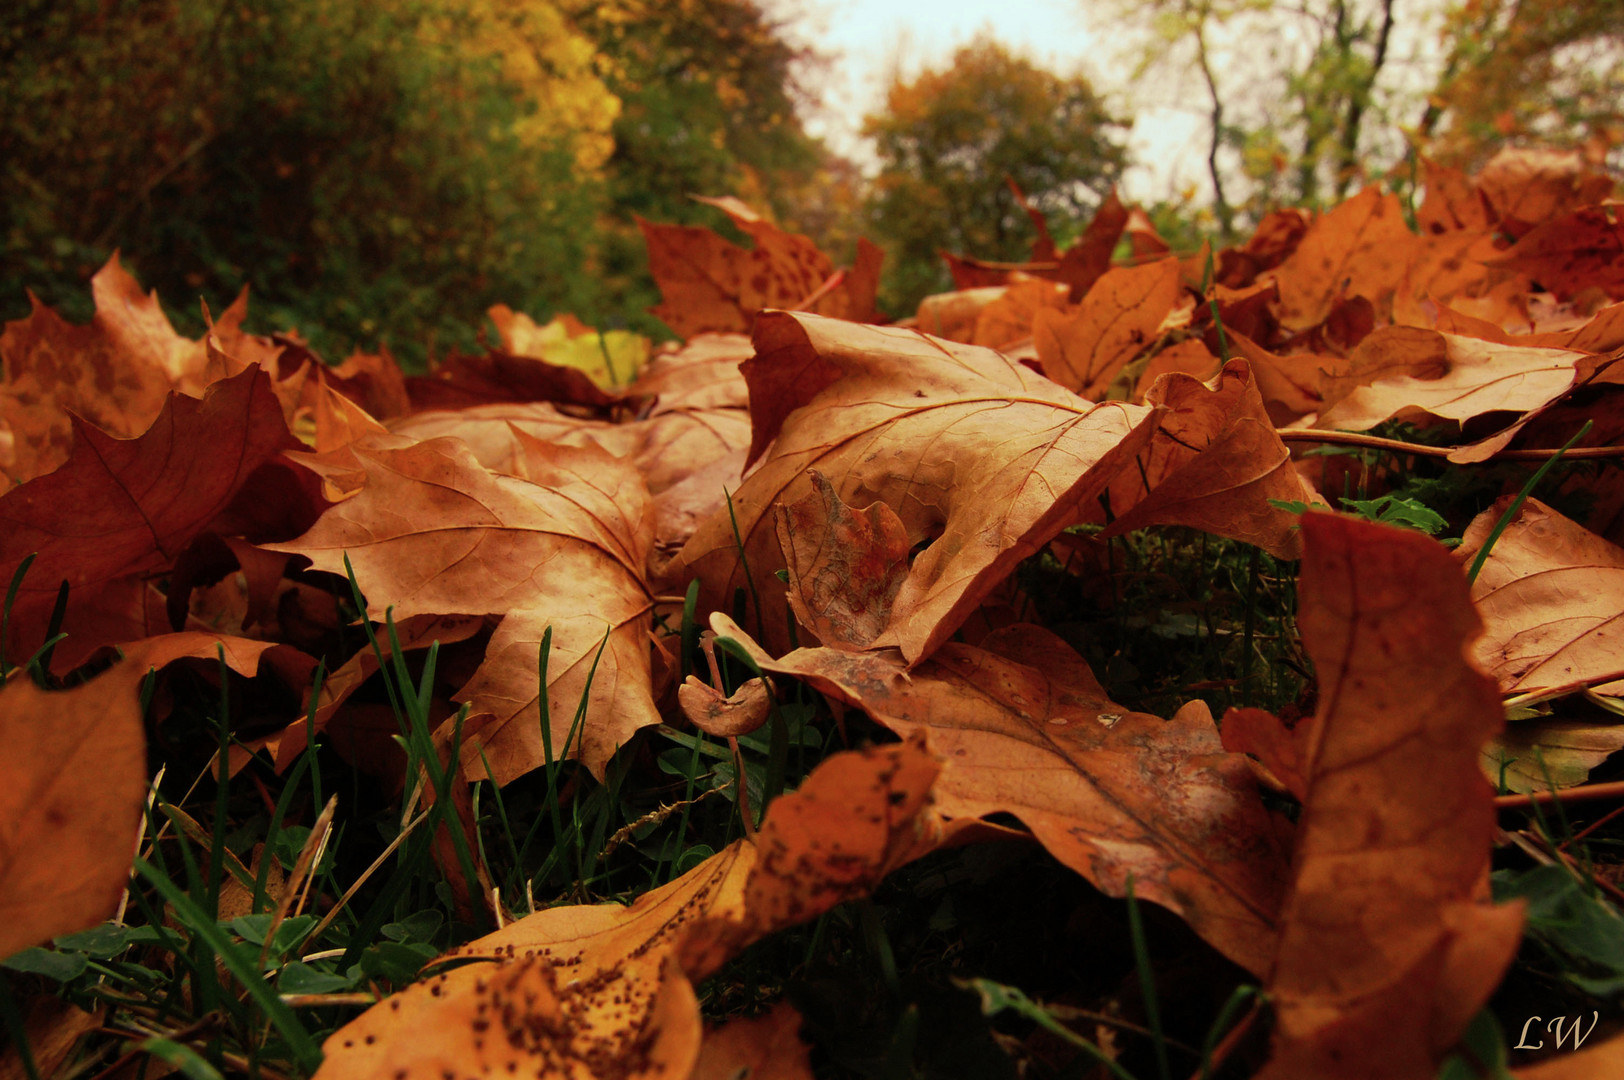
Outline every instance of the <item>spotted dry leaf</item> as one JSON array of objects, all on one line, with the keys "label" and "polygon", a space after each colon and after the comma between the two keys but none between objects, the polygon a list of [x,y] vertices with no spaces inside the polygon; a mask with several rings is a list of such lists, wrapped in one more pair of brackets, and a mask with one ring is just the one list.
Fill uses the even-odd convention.
[{"label": "spotted dry leaf", "polygon": [[776,930],[811,919],[846,899],[866,894],[891,870],[934,849],[948,836],[929,801],[938,766],[922,745],[912,743],[834,755],[819,765],[798,791],[773,802],[756,838],[736,842],[666,886],[647,892],[628,907],[612,904],[557,907],[533,914],[441,958],[482,961],[428,979],[376,1005],[327,1040],[320,1080],[361,1075],[440,1080],[443,1068],[462,1078],[490,1065],[495,1074],[580,1078],[687,1078],[698,1050],[700,1019],[691,984],[713,973],[745,947]]}]

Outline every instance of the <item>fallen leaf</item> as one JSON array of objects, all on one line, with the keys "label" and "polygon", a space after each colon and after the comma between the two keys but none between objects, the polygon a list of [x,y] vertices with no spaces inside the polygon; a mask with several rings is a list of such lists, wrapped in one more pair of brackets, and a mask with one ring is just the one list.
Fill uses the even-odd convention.
[{"label": "fallen leaf", "polygon": [[[1476,644],[1474,655],[1507,694],[1577,683],[1624,670],[1624,550],[1530,497],[1497,539],[1472,586],[1471,594],[1486,629]],[[1473,560],[1513,497],[1506,495],[1472,521],[1455,556],[1467,565]],[[1599,693],[1624,695],[1624,678],[1595,688]]]},{"label": "fallen leaf", "polygon": [[172,394],[151,427],[134,439],[117,439],[76,418],[74,455],[60,468],[0,495],[0,579],[8,581],[27,554],[38,554],[22,584],[11,617],[11,644],[25,658],[42,643],[60,583],[68,582],[71,595],[63,628],[70,636],[58,645],[52,666],[65,671],[98,647],[145,635],[107,637],[92,631],[94,620],[86,617],[104,589],[123,581],[130,597],[140,596],[139,578],[160,576],[233,500],[257,467],[285,449],[298,445],[288,432],[265,371],[255,366],[209,387],[202,400]]},{"label": "fallen leaf", "polygon": [[726,695],[693,676],[689,676],[678,688],[678,700],[684,714],[695,727],[709,735],[720,738],[736,737],[759,729],[766,721],[771,711],[772,691],[765,681],[760,677],[747,680],[731,695]]},{"label": "fallen leaf", "polygon": [[652,224],[640,218],[638,222],[648,248],[650,271],[661,291],[663,303],[650,310],[684,339],[703,332],[749,332],[757,314],[766,308],[804,309],[839,318],[863,322],[874,318],[874,289],[878,282],[879,249],[865,241],[859,243],[856,272],[836,280],[834,264],[804,236],[783,231],[734,198],[700,198],[704,202],[724,211],[755,243],[752,249],[741,248],[703,227]]},{"label": "fallen leaf", "polygon": [[1487,162],[1475,177],[1475,186],[1494,213],[1501,228],[1513,237],[1520,237],[1534,227],[1576,208],[1600,202],[1611,194],[1615,183],[1608,174],[1586,170],[1579,150],[1561,151],[1537,147],[1516,147],[1506,146]]},{"label": "fallen leaf", "polygon": [[1006,349],[1032,337],[1034,320],[1038,312],[1047,309],[1059,311],[1065,306],[1068,291],[1065,285],[1040,279],[1028,279],[1018,275],[1002,294],[978,312],[969,342],[998,349]]},{"label": "fallen leaf", "polygon": [[781,1001],[766,1013],[755,1017],[733,1019],[719,1025],[708,1025],[691,1080],[813,1080],[809,1048],[800,1039],[801,1016],[789,1002]]},{"label": "fallen leaf", "polygon": [[[1286,728],[1274,715],[1261,708],[1232,708],[1224,714],[1221,732],[1222,746],[1231,752],[1248,754],[1257,758],[1259,776],[1274,790],[1287,793],[1300,802],[1307,797],[1307,782],[1304,775],[1305,740]],[[1306,737],[1310,729],[1305,727],[1300,729]]]},{"label": "fallen leaf", "polygon": [[679,347],[670,347],[657,351],[628,391],[628,397],[657,397],[655,411],[677,408],[700,409],[732,407],[744,409],[748,402],[748,390],[738,367],[755,354],[749,337],[744,334],[705,333],[693,336]]},{"label": "fallen leaf", "polygon": [[13,676],[0,692],[0,742],[7,750],[0,758],[0,957],[101,922],[114,912],[129,876],[146,789],[146,752],[138,689],[147,669],[120,663],[107,672],[70,690],[52,692],[39,689],[24,676]]},{"label": "fallen leaf", "polygon": [[0,420],[11,429],[14,446],[0,482],[0,491],[51,472],[68,460],[73,443],[74,419],[118,437],[133,437],[156,420],[170,391],[182,388],[199,393],[203,384],[194,377],[204,364],[203,345],[176,335],[153,295],[144,294],[114,253],[90,281],[97,314],[88,325],[71,325],[30,294],[31,312],[27,319],[8,323],[0,337],[0,364],[4,370],[4,383],[0,385]]},{"label": "fallen leaf", "polygon": [[1097,280],[1073,312],[1041,307],[1035,313],[1032,332],[1039,360],[1050,378],[1090,400],[1098,400],[1120,371],[1133,358],[1149,350],[1162,323],[1174,307],[1182,291],[1178,260],[1165,259],[1142,266],[1110,269]]},{"label": "fallen leaf", "polygon": [[1475,233],[1487,231],[1493,223],[1490,212],[1478,187],[1459,170],[1439,163],[1424,156],[1420,158],[1423,171],[1424,197],[1416,211],[1417,223],[1425,235],[1456,231]]},{"label": "fallen leaf", "polygon": [[915,327],[921,331],[943,339],[967,343],[973,342],[981,314],[1005,295],[1010,286],[1001,284],[959,290],[925,297],[920,303],[915,320]]},{"label": "fallen leaf", "polygon": [[650,345],[646,337],[623,330],[595,331],[569,316],[559,316],[542,326],[523,313],[514,311],[505,304],[497,304],[487,312],[498,332],[504,351],[519,356],[529,356],[585,372],[596,384],[607,389],[632,382],[648,358]]},{"label": "fallen leaf", "polygon": [[1278,354],[1269,351],[1239,332],[1225,332],[1232,356],[1243,358],[1249,363],[1268,414],[1277,426],[1284,426],[1310,413],[1317,413],[1323,405],[1321,385],[1347,365],[1345,361],[1312,353]]},{"label": "fallen leaf", "polygon": [[1345,370],[1324,378],[1324,406],[1313,426],[1325,429],[1366,430],[1409,409],[1460,422],[1492,412],[1520,413],[1520,420],[1502,433],[1506,439],[1529,418],[1527,414],[1550,404],[1571,389],[1581,376],[1586,355],[1565,350],[1501,345],[1475,338],[1415,328],[1393,327],[1375,331],[1353,352]]},{"label": "fallen leaf", "polygon": [[1277,1018],[1271,1061],[1259,1077],[1386,1077],[1431,1080],[1443,1055],[1498,984],[1521,939],[1522,906],[1494,906],[1486,899],[1490,849],[1496,824],[1491,788],[1478,767],[1478,749],[1504,722],[1494,683],[1469,660],[1470,645],[1481,628],[1457,565],[1446,549],[1418,533],[1325,513],[1303,518],[1306,547],[1299,587],[1299,625],[1319,678],[1319,711],[1299,729],[1306,794],[1298,824],[1292,883],[1282,910],[1279,950],[1267,982]]},{"label": "fallen leaf", "polygon": [[919,744],[906,744],[833,755],[818,766],[800,789],[773,802],[754,842],[739,840],[674,881],[645,893],[627,908],[615,904],[551,907],[444,955],[441,960],[489,959],[437,975],[379,1003],[330,1037],[324,1045],[327,1058],[317,1078],[379,1075],[439,1080],[439,1069],[489,1061],[499,1071],[509,1059],[542,1076],[687,1078],[698,1049],[701,1018],[690,984],[706,978],[750,943],[871,890],[890,870],[937,847],[946,836],[928,801],[938,766]]},{"label": "fallen leaf", "polygon": [[1415,241],[1404,221],[1397,195],[1383,195],[1373,185],[1314,220],[1293,253],[1273,271],[1281,293],[1277,313],[1281,325],[1292,331],[1305,330],[1323,321],[1340,299],[1349,296],[1365,296],[1381,310],[1401,279]]},{"label": "fallen leaf", "polygon": [[1523,793],[1573,787],[1585,782],[1593,768],[1624,747],[1624,723],[1598,723],[1541,717],[1512,722],[1484,746],[1481,756],[1482,770],[1490,781],[1510,792]]},{"label": "fallen leaf", "polygon": [[1227,957],[1255,972],[1264,972],[1275,949],[1275,917],[1285,882],[1287,855],[1259,798],[1244,757],[1224,752],[1209,711],[1194,701],[1169,720],[1127,710],[1109,699],[1082,658],[1054,634],[1032,624],[993,631],[978,648],[949,641],[911,670],[894,648],[857,653],[827,648],[800,649],[774,661],[723,615],[715,614],[712,629],[745,645],[761,668],[802,679],[829,696],[858,707],[905,738],[921,737],[943,762],[934,797],[936,810],[958,820],[1002,812],[1015,815],[1055,857],[1109,895],[1122,896],[1131,875],[1137,895],[1170,908]]},{"label": "fallen leaf", "polygon": [[[1253,285],[1261,273],[1279,266],[1297,250],[1309,230],[1313,219],[1306,211],[1296,208],[1284,208],[1266,214],[1245,244],[1237,248],[1226,248],[1218,254],[1214,283],[1237,289]],[[1198,257],[1204,269],[1205,252]]]},{"label": "fallen leaf", "polygon": [[1101,203],[1083,234],[1062,254],[1053,276],[1069,288],[1069,299],[1073,304],[1081,301],[1111,268],[1111,258],[1124,231],[1132,220],[1128,208],[1122,203],[1114,187],[1107,198]]},{"label": "fallen leaf", "polygon": [[1612,300],[1624,299],[1624,226],[1616,218],[1616,213],[1599,207],[1589,207],[1541,224],[1517,241],[1510,249],[1487,261],[1487,265],[1517,271],[1528,275],[1560,299],[1568,300],[1586,288],[1600,288]]},{"label": "fallen leaf", "polygon": [[393,1080],[440,1080],[447,1075],[525,1075],[573,1080],[687,1080],[698,1056],[702,1027],[693,987],[669,953],[629,961],[611,978],[583,986],[574,971],[564,980],[556,966],[534,955],[497,965],[477,964],[428,978],[384,1000],[329,1037],[323,1045],[324,1061],[314,1080],[387,1077]]},{"label": "fallen leaf", "polygon": [[1152,356],[1138,378],[1133,399],[1135,403],[1143,404],[1145,395],[1158,378],[1168,373],[1179,372],[1204,381],[1218,374],[1223,364],[1199,338],[1192,338],[1167,346]]},{"label": "fallen leaf", "polygon": [[[54,1077],[69,1058],[79,1040],[99,1027],[105,1015],[105,1009],[99,1007],[93,1012],[87,1012],[57,998],[42,995],[33,1001],[25,1021],[26,1042],[38,1077]],[[16,1045],[9,1045],[0,1056],[0,1080],[30,1080],[30,1072],[24,1066]]]},{"label": "fallen leaf", "polygon": [[[492,474],[456,439],[438,439],[397,448],[373,448],[364,442],[349,448],[366,476],[360,491],[330,508],[304,536],[268,549],[309,556],[316,569],[342,575],[347,554],[375,621],[382,621],[388,608],[402,621],[419,615],[503,614],[481,667],[456,698],[498,718],[484,733],[484,751],[500,784],[541,765],[546,755],[539,727],[538,655],[545,629],[553,630],[547,687],[554,746],[563,747],[578,705],[589,688],[587,720],[578,745],[581,758],[599,777],[613,751],[640,726],[659,722],[650,695],[648,646],[652,604],[641,574],[651,536],[647,491],[634,471],[596,447],[547,446],[532,441],[525,445],[530,480]],[[469,745],[463,761],[477,779],[485,776],[476,745]]]},{"label": "fallen leaf", "polygon": [[1137,467],[1120,470],[1107,487],[1114,519],[1101,535],[1106,538],[1155,524],[1187,526],[1253,544],[1284,560],[1301,557],[1298,515],[1271,505],[1271,501],[1314,503],[1322,501],[1293,468],[1290,452],[1276,433],[1246,360],[1227,363],[1211,387],[1191,376],[1177,373],[1164,376],[1146,395],[1145,404],[1167,409],[1149,447],[1136,460]]},{"label": "fallen leaf", "polygon": [[909,540],[905,526],[887,504],[878,501],[858,511],[843,502],[826,476],[814,469],[809,472],[815,491],[795,503],[778,505],[777,530],[789,575],[788,601],[799,622],[825,643],[836,647],[862,649],[884,632],[896,596],[908,573]]},{"label": "fallen leaf", "polygon": [[773,521],[775,503],[793,504],[813,489],[808,469],[819,469],[849,506],[885,501],[903,522],[911,547],[927,542],[895,597],[887,627],[872,645],[898,645],[911,663],[938,645],[1023,558],[1042,549],[1149,439],[1155,422],[1148,409],[1119,403],[1091,405],[1026,367],[990,350],[941,342],[913,331],[863,326],[807,315],[771,312],[757,322],[757,356],[744,365],[755,424],[751,458],[773,450],[732,495],[732,508],[703,523],[665,576],[680,588],[693,576],[702,580],[701,609],[729,609],[736,588],[749,590],[735,537],[735,520],[756,589],[765,591],[759,618],[770,649],[788,646],[783,592],[768,588],[773,571],[784,565]]}]

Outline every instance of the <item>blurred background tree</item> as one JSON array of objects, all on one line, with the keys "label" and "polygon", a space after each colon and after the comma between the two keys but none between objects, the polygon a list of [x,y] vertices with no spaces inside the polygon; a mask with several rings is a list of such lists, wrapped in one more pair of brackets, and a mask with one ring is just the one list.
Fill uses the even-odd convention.
[{"label": "blurred background tree", "polygon": [[1121,122],[1111,115],[1087,79],[1080,75],[1062,76],[1039,67],[988,38],[959,50],[945,69],[926,69],[911,81],[893,81],[884,112],[867,118],[863,132],[874,139],[880,164],[866,209],[873,237],[888,249],[883,302],[893,312],[912,313],[921,297],[951,286],[940,250],[1000,261],[1025,260],[1036,234],[1026,213],[1017,205],[1005,179],[1012,176],[1031,202],[1046,213],[1051,231],[1062,246],[1083,227],[1125,166]]},{"label": "blurred background tree", "polygon": [[1448,57],[1418,126],[1421,137],[1437,136],[1434,154],[1469,167],[1509,140],[1532,137],[1554,144],[1600,143],[1603,148],[1624,145],[1624,0],[1469,0],[1450,8],[1444,34]]},{"label": "blurred background tree", "polygon": [[1510,141],[1535,139],[1546,144],[1615,147],[1624,142],[1624,0],[1419,0],[1405,5],[1390,0],[1132,0],[1095,1],[1094,8],[1142,31],[1136,75],[1141,92],[1157,86],[1174,95],[1199,95],[1204,118],[1213,215],[1222,232],[1232,235],[1280,205],[1324,206],[1399,168],[1393,179],[1403,183],[1415,149],[1471,168]]},{"label": "blurred background tree", "polygon": [[470,346],[486,305],[502,299],[567,305],[585,300],[577,271],[587,256],[599,194],[595,174],[612,147],[609,134],[618,103],[593,70],[595,51],[551,2],[509,7],[496,0],[266,0],[250,5],[177,0],[24,0],[1,17],[0,80],[9,104],[0,118],[0,157],[5,160],[0,301],[14,318],[27,285],[55,306],[83,307],[83,280],[116,247],[195,331],[198,295],[223,305],[247,282],[258,327],[296,325],[329,350],[377,340],[386,328],[392,345],[412,359],[449,345]]},{"label": "blurred background tree", "polygon": [[116,247],[189,332],[200,331],[199,295],[217,309],[251,283],[251,326],[264,330],[297,327],[330,357],[383,340],[408,363],[474,344],[487,307],[499,301],[541,317],[560,311],[659,332],[642,308],[656,299],[631,215],[690,221],[705,213],[687,195],[737,193],[787,215],[829,156],[800,128],[795,68],[807,58],[751,0],[408,0],[14,0],[0,15],[0,222],[0,318],[26,315],[25,287],[75,318],[89,317],[87,279]]}]

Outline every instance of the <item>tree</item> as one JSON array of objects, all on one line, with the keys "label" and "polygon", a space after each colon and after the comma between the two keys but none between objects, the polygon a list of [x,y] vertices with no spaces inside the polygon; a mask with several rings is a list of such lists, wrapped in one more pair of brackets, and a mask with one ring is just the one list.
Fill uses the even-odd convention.
[{"label": "tree", "polygon": [[1439,134],[1436,155],[1467,164],[1508,139],[1532,134],[1544,142],[1575,143],[1594,137],[1607,147],[1616,147],[1624,138],[1624,0],[1589,0],[1583,3],[1559,3],[1552,0],[1468,0],[1455,6],[1448,14],[1449,54],[1418,127],[1422,138]]},{"label": "tree", "polygon": [[590,251],[601,169],[618,103],[595,73],[595,48],[569,24],[569,0],[533,0],[519,7],[486,0],[276,0],[244,5],[185,0],[26,0],[0,15],[0,82],[9,106],[0,115],[0,302],[9,318],[26,312],[25,286],[70,309],[84,302],[83,280],[119,247],[191,330],[198,328],[198,294],[219,305],[250,283],[256,322],[266,329],[295,324],[331,353],[384,335],[410,359],[447,344],[472,345],[485,308],[498,300],[528,307],[573,306],[585,292],[578,269]]},{"label": "tree", "polygon": [[996,260],[1024,259],[1035,235],[1027,215],[1017,204],[1005,180],[1012,176],[1034,205],[1044,211],[1058,240],[1078,230],[1120,175],[1125,155],[1116,134],[1120,126],[1082,75],[1063,76],[1043,69],[988,39],[959,49],[946,69],[927,69],[911,82],[894,81],[883,113],[866,118],[864,132],[875,140],[882,167],[867,207],[870,228],[888,249],[887,302],[893,310],[910,311],[925,294],[947,287],[948,279],[937,252],[946,249]]},{"label": "tree", "polygon": [[651,320],[642,324],[641,309],[658,301],[634,215],[662,222],[715,224],[715,213],[690,196],[733,194],[776,217],[796,219],[805,205],[796,195],[829,155],[803,130],[796,107],[802,92],[797,74],[814,56],[787,40],[784,24],[770,17],[756,0],[628,0],[620,6],[585,7],[576,24],[596,43],[606,83],[622,104],[612,129],[614,147],[606,165],[609,211],[596,270],[610,295],[648,332],[664,332]]},{"label": "tree", "polygon": [[[1233,234],[1238,214],[1254,219],[1280,205],[1325,204],[1391,169],[1416,149],[1466,163],[1479,160],[1510,136],[1535,135],[1543,141],[1579,142],[1593,135],[1606,145],[1618,144],[1624,74],[1624,0],[1566,3],[1555,0],[1443,0],[1401,5],[1392,0],[1305,0],[1289,5],[1272,0],[1111,0],[1110,15],[1147,29],[1139,70],[1141,86],[1153,77],[1177,95],[1200,94],[1207,123],[1207,165],[1217,218],[1226,234]],[[1188,71],[1200,87],[1189,87],[1176,76]]]}]

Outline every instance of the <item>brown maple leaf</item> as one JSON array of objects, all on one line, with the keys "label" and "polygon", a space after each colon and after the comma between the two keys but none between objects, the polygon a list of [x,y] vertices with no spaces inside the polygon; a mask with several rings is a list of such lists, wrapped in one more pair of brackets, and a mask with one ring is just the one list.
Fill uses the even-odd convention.
[{"label": "brown maple leaf", "polygon": [[1094,283],[1075,310],[1063,312],[1052,308],[1039,309],[1034,316],[1032,335],[1040,363],[1048,377],[1091,400],[1099,400],[1124,366],[1150,349],[1164,320],[1172,313],[1183,292],[1178,260],[1169,258],[1141,266],[1110,269]]},{"label": "brown maple leaf", "polygon": [[734,197],[698,199],[725,212],[754,242],[753,249],[743,249],[703,227],[653,224],[638,218],[649,252],[650,271],[662,293],[663,303],[650,310],[684,339],[706,331],[748,333],[758,312],[768,308],[802,309],[853,321],[873,321],[874,299],[882,254],[876,246],[860,239],[854,268],[837,272],[831,259],[804,236],[783,231]]},{"label": "brown maple leaf", "polygon": [[[485,754],[500,784],[541,765],[546,755],[539,728],[538,660],[541,640],[552,629],[547,691],[554,747],[564,747],[578,704],[586,697],[586,720],[578,746],[581,758],[599,777],[615,749],[639,727],[659,722],[650,694],[649,641],[653,603],[642,577],[652,530],[646,487],[633,469],[596,447],[551,446],[530,440],[524,444],[526,479],[497,475],[483,468],[461,441],[445,438],[412,444],[397,435],[351,445],[343,462],[300,458],[316,468],[358,468],[362,479],[357,492],[327,510],[306,535],[269,549],[308,556],[319,570],[343,575],[347,555],[375,620],[382,622],[389,608],[402,621],[419,615],[496,614],[504,616],[487,648],[485,661],[457,697],[496,719],[480,731]],[[476,779],[486,775],[476,747],[469,745],[465,761]]]},{"label": "brown maple leaf", "polygon": [[60,583],[67,581],[71,591],[63,628],[70,636],[59,644],[52,663],[59,669],[69,668],[98,647],[147,636],[138,623],[120,631],[91,616],[94,611],[142,609],[147,580],[166,572],[190,543],[213,524],[261,465],[299,443],[290,436],[265,370],[253,364],[241,373],[210,385],[202,400],[172,393],[151,426],[136,438],[118,439],[75,417],[73,456],[57,470],[0,495],[0,578],[9,579],[26,555],[37,553],[12,609],[12,646],[23,660],[42,643]]},{"label": "brown maple leaf", "polygon": [[1371,186],[1315,220],[1290,256],[1273,271],[1281,293],[1277,312],[1281,325],[1292,331],[1306,330],[1326,319],[1341,298],[1360,295],[1372,301],[1381,312],[1398,285],[1409,262],[1415,238],[1404,222],[1401,206],[1395,194],[1382,195]]},{"label": "brown maple leaf", "polygon": [[884,501],[902,521],[911,547],[929,543],[914,559],[874,645],[898,645],[912,663],[942,642],[1021,559],[1042,549],[1150,438],[1155,422],[1148,409],[1119,403],[1092,405],[1021,364],[988,349],[946,343],[908,330],[868,327],[805,314],[764,313],[755,334],[758,356],[745,364],[754,429],[751,457],[766,457],[732,495],[732,507],[704,522],[665,574],[679,589],[698,576],[705,610],[730,608],[736,588],[749,591],[745,560],[762,606],[759,616],[770,648],[787,647],[785,599],[770,577],[783,563],[774,521],[774,504],[793,504],[811,491],[810,468],[824,473],[841,500],[853,506]]},{"label": "brown maple leaf", "polygon": [[[1624,631],[1624,550],[1578,525],[1532,497],[1525,502],[1493,546],[1471,588],[1472,598],[1485,623],[1485,633],[1476,644],[1475,655],[1507,694],[1584,683],[1613,672],[1624,674],[1624,654],[1618,646]],[[1455,555],[1465,564],[1471,563],[1515,496],[1504,496],[1471,522]],[[1624,695],[1623,678],[1594,688],[1603,694]]]},{"label": "brown maple leaf", "polygon": [[1100,536],[1107,538],[1154,524],[1183,525],[1253,544],[1284,560],[1301,557],[1301,541],[1295,514],[1272,505],[1273,501],[1312,503],[1323,502],[1294,469],[1290,453],[1277,434],[1246,361],[1236,359],[1224,367],[1212,386],[1186,374],[1167,374],[1146,394],[1145,403],[1167,409],[1150,447],[1137,458],[1137,467],[1119,471],[1107,488],[1115,518]]}]

